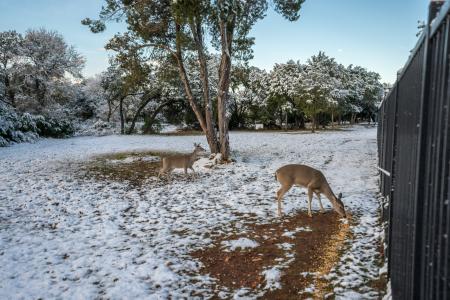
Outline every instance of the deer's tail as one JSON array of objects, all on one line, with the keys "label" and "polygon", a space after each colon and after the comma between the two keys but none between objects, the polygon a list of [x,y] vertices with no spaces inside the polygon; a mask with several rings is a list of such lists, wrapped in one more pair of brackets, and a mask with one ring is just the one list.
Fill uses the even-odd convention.
[{"label": "deer's tail", "polygon": [[277,176],[277,172],[274,173],[275,179],[276,180],[278,180]]}]

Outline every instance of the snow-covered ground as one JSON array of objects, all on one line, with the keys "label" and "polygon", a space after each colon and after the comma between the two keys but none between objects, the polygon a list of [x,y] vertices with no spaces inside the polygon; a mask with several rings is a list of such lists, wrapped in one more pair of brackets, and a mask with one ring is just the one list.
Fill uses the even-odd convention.
[{"label": "snow-covered ground", "polygon": [[[344,204],[358,224],[351,227],[354,239],[348,242],[349,249],[328,277],[335,287],[335,293],[342,298],[375,298],[376,294],[365,282],[379,276],[379,268],[375,260],[377,250],[375,245],[381,233],[378,221],[376,135],[376,128],[356,127],[350,130],[314,134],[304,133],[232,133],[230,138],[235,163],[211,169],[196,167],[199,177],[191,180],[175,180],[167,185],[154,185],[154,177],[141,187],[132,187],[125,182],[104,182],[79,176],[79,164],[99,154],[134,150],[191,151],[195,142],[206,143],[202,136],[125,136],[81,137],[62,140],[42,140],[34,144],[22,144],[0,149],[0,299],[61,298],[118,298],[175,299],[187,297],[194,291],[196,295],[208,296],[212,293],[213,278],[197,273],[202,264],[188,255],[191,251],[210,246],[212,237],[229,232],[231,222],[237,227],[241,217],[251,213],[256,215],[258,222],[269,222],[276,218],[276,204],[274,198],[278,185],[274,178],[274,171],[285,163],[303,163],[322,169],[335,192],[342,192]],[[293,188],[284,198],[284,211],[291,214],[299,210],[306,210],[306,195]],[[263,274],[270,279],[266,288],[277,288],[282,271],[273,266],[273,271]],[[258,246],[242,240],[226,247]],[[324,200],[325,209],[332,209],[328,201]],[[312,208],[318,213],[317,199]],[[226,297],[242,291],[231,291]]]}]

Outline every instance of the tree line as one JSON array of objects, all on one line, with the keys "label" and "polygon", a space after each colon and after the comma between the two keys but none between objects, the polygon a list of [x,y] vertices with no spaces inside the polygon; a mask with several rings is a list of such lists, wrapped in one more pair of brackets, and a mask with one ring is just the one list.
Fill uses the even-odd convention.
[{"label": "tree line", "polygon": [[[225,160],[229,154],[228,130],[254,128],[256,124],[264,124],[264,128],[303,129],[309,121],[313,131],[322,126],[345,120],[353,122],[358,118],[373,119],[383,91],[379,75],[358,66],[343,66],[321,51],[303,63],[292,61],[277,64],[269,71],[249,66],[254,40],[247,35],[254,24],[264,17],[269,5],[268,1],[175,1],[125,1],[107,0],[98,20],[85,19],[81,22],[95,32],[104,31],[107,21],[124,20],[128,25],[128,30],[113,37],[104,47],[113,53],[107,70],[91,78],[83,78],[81,72],[85,61],[74,47],[67,45],[62,36],[55,32],[43,29],[27,31],[24,36],[13,31],[0,32],[0,104],[0,115],[5,106],[20,114],[26,113],[52,118],[51,124],[58,124],[58,118],[66,126],[69,121],[79,127],[95,119],[95,126],[112,127],[118,122],[121,134],[158,132],[162,123],[181,124],[188,128],[202,130],[206,136],[212,152],[221,152]],[[302,1],[276,1],[275,10],[291,21],[298,19]],[[11,138],[13,128],[30,128],[11,121],[0,125],[0,135]],[[8,120],[16,118],[10,112]]]}]

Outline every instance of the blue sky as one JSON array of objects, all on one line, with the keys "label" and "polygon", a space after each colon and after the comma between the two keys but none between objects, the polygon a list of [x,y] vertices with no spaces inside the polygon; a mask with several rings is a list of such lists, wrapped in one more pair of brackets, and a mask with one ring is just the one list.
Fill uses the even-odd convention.
[{"label": "blue sky", "polygon": [[[276,63],[285,62],[290,59],[303,61],[322,50],[344,65],[353,64],[360,65],[381,74],[383,81],[390,82],[395,81],[396,71],[403,66],[416,42],[417,20],[424,20],[427,14],[428,0],[305,0],[299,21],[292,23],[287,21],[272,11],[254,27],[251,34],[257,40],[254,49],[254,59],[250,64],[268,70]],[[123,24],[110,24],[106,32],[99,34],[93,34],[79,22],[86,17],[96,18],[104,0],[0,0],[0,31],[13,29],[23,33],[29,28],[38,28],[43,27],[60,32],[69,44],[74,45],[87,59],[85,75],[90,76],[102,71],[107,67],[108,53],[102,48],[107,40],[117,32],[125,29]]]}]

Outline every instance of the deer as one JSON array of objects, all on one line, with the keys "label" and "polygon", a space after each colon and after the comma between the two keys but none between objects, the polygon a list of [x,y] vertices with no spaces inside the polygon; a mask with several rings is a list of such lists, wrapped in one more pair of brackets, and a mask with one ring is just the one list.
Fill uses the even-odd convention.
[{"label": "deer", "polygon": [[308,216],[312,218],[311,204],[314,193],[318,197],[321,213],[324,213],[324,209],[321,200],[320,195],[323,194],[329,199],[334,209],[341,217],[346,218],[346,215],[343,203],[341,200],[343,193],[339,193],[338,197],[336,197],[322,172],[309,166],[298,164],[289,164],[278,169],[275,173],[275,179],[282,185],[276,193],[278,205],[278,216],[282,216],[281,202],[284,195],[286,193],[290,190],[293,185],[301,186],[307,188],[308,192]]},{"label": "deer", "polygon": [[171,156],[163,157],[162,162],[162,167],[158,174],[158,179],[162,174],[167,174],[168,177],[173,170],[177,168],[183,168],[186,177],[188,173],[188,169],[191,169],[195,178],[196,174],[193,168],[193,163],[203,154],[207,152],[200,144],[194,143],[194,149],[192,153],[188,154],[180,154]]}]

